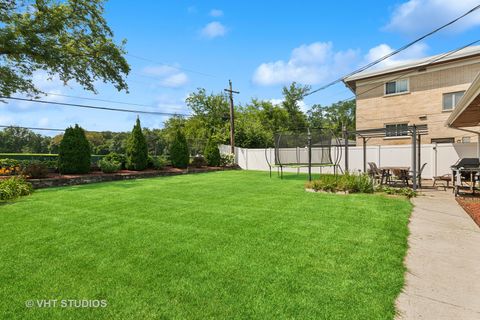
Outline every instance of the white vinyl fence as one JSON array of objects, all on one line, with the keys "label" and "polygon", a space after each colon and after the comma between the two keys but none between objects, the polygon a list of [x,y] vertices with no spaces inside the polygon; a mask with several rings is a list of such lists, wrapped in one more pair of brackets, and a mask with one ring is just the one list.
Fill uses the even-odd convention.
[{"label": "white vinyl fence", "polygon": [[[451,173],[450,166],[454,164],[459,158],[472,158],[477,157],[477,143],[458,143],[453,144],[423,144],[421,147],[421,155],[420,164],[427,163],[421,178],[429,179],[435,176]],[[412,150],[411,145],[387,145],[385,146],[367,146],[367,162],[375,162],[379,167],[386,166],[402,166],[411,167],[412,159]],[[274,162],[274,149],[249,149],[235,147],[235,154],[236,163],[243,169],[248,170],[270,170],[266,158],[272,163]],[[355,147],[349,147],[349,171],[363,171],[363,146],[357,146]],[[344,147],[340,147],[340,166],[344,170]],[[314,173],[322,172],[325,173],[332,172],[331,168],[313,168]],[[221,153],[230,153],[230,146],[221,145],[220,148]],[[295,172],[298,170],[293,168],[289,168],[284,171],[290,171]],[[335,147],[332,151],[332,158],[335,158]],[[300,172],[306,172],[308,168],[302,168]],[[295,153],[295,149],[292,149],[292,153]]]}]

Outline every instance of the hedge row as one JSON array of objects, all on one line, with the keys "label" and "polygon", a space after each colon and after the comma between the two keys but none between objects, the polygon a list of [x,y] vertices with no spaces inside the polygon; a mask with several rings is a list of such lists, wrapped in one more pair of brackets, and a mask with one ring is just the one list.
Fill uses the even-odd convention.
[{"label": "hedge row", "polygon": [[[0,153],[0,159],[5,159],[26,160],[47,161],[57,161],[58,159],[58,154],[42,154],[20,153]],[[91,158],[91,163],[95,165],[98,161],[104,157],[104,155],[92,155]]]}]

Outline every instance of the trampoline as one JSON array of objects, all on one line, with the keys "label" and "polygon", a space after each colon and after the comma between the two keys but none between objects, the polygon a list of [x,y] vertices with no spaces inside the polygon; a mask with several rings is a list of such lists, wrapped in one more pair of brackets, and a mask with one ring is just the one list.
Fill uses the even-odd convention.
[{"label": "trampoline", "polygon": [[332,167],[335,174],[337,173],[337,169],[341,159],[341,154],[342,150],[340,141],[330,129],[318,128],[314,129],[309,129],[294,131],[289,131],[277,132],[274,136],[274,151],[272,156],[272,148],[265,149],[265,156],[269,169],[271,178],[273,168],[277,168],[277,174],[283,179],[283,168],[296,168],[298,174],[301,168],[308,168],[309,180],[311,180],[311,169],[314,167]]}]

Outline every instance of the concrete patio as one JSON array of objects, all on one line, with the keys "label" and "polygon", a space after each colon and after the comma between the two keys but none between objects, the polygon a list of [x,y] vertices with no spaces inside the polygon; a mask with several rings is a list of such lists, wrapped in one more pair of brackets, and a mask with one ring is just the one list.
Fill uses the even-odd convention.
[{"label": "concrete patio", "polygon": [[409,226],[410,231],[409,242],[409,248],[406,259],[407,270],[405,287],[396,302],[397,310],[397,319],[480,319],[480,229],[456,202],[451,191],[436,191],[431,189],[424,191],[422,196],[413,199],[414,207]]}]

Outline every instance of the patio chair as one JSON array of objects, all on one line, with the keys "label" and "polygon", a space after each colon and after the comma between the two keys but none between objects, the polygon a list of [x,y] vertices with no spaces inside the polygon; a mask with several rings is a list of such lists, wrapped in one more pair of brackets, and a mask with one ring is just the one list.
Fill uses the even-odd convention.
[{"label": "patio chair", "polygon": [[[424,163],[421,167],[419,171],[418,171],[416,176],[418,185],[421,189],[421,177],[424,169],[427,164],[428,163]],[[408,181],[411,180],[413,184],[413,171],[409,171],[409,175],[406,178],[406,183],[408,187]]]},{"label": "patio chair", "polygon": [[368,162],[368,164],[370,168],[370,174],[373,179],[379,181],[382,185],[383,183],[383,178],[389,179],[390,174],[386,172],[381,172],[383,171],[379,169],[375,162]]},{"label": "patio chair", "polygon": [[445,192],[446,190],[446,189],[450,187],[449,185],[453,178],[452,179],[452,174],[445,174],[441,176],[434,176],[433,179],[433,186],[435,189],[437,181],[438,181],[446,182],[446,186],[445,184],[442,184],[442,186],[444,189]]}]

